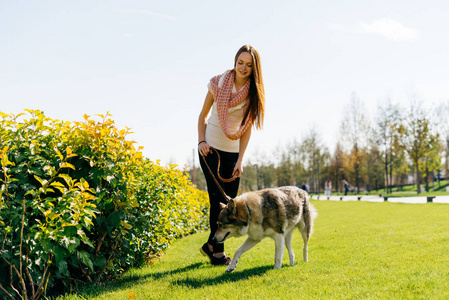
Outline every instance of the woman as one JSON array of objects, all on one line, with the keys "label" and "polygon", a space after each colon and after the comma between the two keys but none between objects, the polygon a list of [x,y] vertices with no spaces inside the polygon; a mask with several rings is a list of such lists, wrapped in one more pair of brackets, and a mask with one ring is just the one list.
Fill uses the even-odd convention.
[{"label": "woman", "polygon": [[[211,231],[207,242],[200,249],[202,254],[209,257],[212,265],[228,265],[231,259],[224,254],[224,245],[216,243],[213,238],[217,228],[218,216],[220,212],[220,203],[227,203],[227,201],[214,181],[213,176],[217,179],[224,192],[232,198],[237,196],[240,178],[243,171],[242,162],[251,134],[252,125],[261,130],[263,123],[265,98],[259,53],[255,48],[249,45],[245,45],[240,48],[236,54],[233,69],[212,78],[208,86],[209,90],[206,96],[198,121],[198,147],[201,166],[206,179],[210,203],[210,227]],[[220,159],[220,175],[224,178],[237,177],[234,181],[227,183],[220,180],[216,173],[218,164]],[[212,176],[204,161],[205,160],[214,174]],[[212,147],[218,151],[219,155],[210,148]],[[211,116],[207,117],[212,108]]]},{"label": "woman", "polygon": [[330,179],[327,179],[325,183],[325,195],[327,196],[331,196],[332,183]]}]

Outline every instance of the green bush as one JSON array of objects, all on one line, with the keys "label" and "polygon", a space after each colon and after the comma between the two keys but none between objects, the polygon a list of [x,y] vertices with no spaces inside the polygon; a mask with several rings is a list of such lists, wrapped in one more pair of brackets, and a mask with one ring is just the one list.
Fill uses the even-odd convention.
[{"label": "green bush", "polygon": [[101,116],[102,120],[95,121],[85,114],[83,122],[66,122],[45,117],[41,111],[27,110],[28,114],[8,115],[1,113],[0,130],[0,248],[0,296],[20,297],[36,299],[43,294],[49,295],[62,292],[75,287],[76,282],[96,282],[119,275],[131,267],[139,267],[163,250],[176,238],[205,228],[207,224],[207,198],[204,192],[195,189],[185,175],[174,166],[163,167],[142,157],[141,148],[136,150],[132,141],[125,140],[130,129],[117,130],[109,115]]}]

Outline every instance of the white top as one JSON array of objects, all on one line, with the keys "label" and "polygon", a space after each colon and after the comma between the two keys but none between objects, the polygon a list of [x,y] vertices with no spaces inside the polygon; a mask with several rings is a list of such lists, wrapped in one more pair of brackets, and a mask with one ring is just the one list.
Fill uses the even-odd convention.
[{"label": "white top", "polygon": [[[232,140],[227,137],[222,130],[218,116],[217,107],[217,103],[214,101],[211,114],[207,122],[205,136],[206,142],[211,146],[219,150],[227,152],[235,153],[239,153],[239,140]],[[238,131],[245,114],[246,108],[248,101],[248,97],[240,104],[234,107],[228,108],[229,118],[229,132],[234,133]],[[222,86],[227,71],[219,80],[218,87]],[[209,82],[208,87],[209,91],[214,95]],[[237,91],[234,83],[232,93],[236,93]]]}]

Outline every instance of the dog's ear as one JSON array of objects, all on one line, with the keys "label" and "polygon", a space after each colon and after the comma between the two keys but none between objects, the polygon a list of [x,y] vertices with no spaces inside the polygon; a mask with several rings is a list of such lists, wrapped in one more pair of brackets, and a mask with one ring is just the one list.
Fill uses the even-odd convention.
[{"label": "dog's ear", "polygon": [[[240,224],[244,224],[245,227],[250,219],[250,212],[248,206],[242,201],[240,201],[236,203],[235,218],[243,223]],[[237,208],[238,206],[238,210]]]},{"label": "dog's ear", "polygon": [[236,213],[236,207],[235,203],[233,199],[231,199],[228,201],[227,208],[231,215],[235,215]]},{"label": "dog's ear", "polygon": [[226,209],[226,204],[225,204],[221,202],[220,203],[220,208],[222,211],[225,207]]}]

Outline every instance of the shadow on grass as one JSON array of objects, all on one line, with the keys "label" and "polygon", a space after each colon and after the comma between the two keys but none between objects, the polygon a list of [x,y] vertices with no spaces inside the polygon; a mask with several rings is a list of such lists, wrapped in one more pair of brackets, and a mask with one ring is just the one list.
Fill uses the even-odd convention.
[{"label": "shadow on grass", "polygon": [[273,266],[261,266],[263,267],[258,267],[241,271],[235,271],[231,273],[226,273],[223,269],[223,274],[213,278],[205,279],[183,279],[174,281],[175,284],[185,286],[196,289],[197,288],[201,288],[205,286],[211,286],[220,284],[227,283],[235,282],[248,279],[255,276],[261,276],[268,271],[273,269]]},{"label": "shadow on grass", "polygon": [[128,284],[130,282],[133,284],[140,280],[145,280],[143,279],[150,278],[156,280],[158,280],[167,276],[173,275],[190,271],[196,269],[197,269],[202,266],[204,266],[204,263],[202,263],[198,262],[184,267],[166,271],[158,272],[142,275],[135,275],[125,276],[114,283],[119,286],[120,286]]},{"label": "shadow on grass", "polygon": [[[78,294],[79,296],[89,298],[100,295],[106,292],[117,291],[131,287],[149,278],[156,280],[158,280],[168,276],[179,274],[204,267],[205,264],[199,262],[181,268],[142,275],[133,275],[125,276],[113,282],[106,285],[99,285],[87,284]],[[264,266],[240,271],[235,271],[231,273],[226,273],[224,268],[222,274],[212,278],[204,279],[205,278],[199,279],[178,279],[173,281],[174,284],[196,289],[206,286],[210,286],[239,281],[248,279],[255,276],[261,276],[274,267],[270,266]]]},{"label": "shadow on grass", "polygon": [[85,284],[83,289],[77,294],[88,299],[92,296],[97,296],[107,291],[115,291],[128,288],[129,287],[138,284],[148,278],[158,280],[167,276],[173,275],[190,271],[205,265],[199,262],[180,268],[161,272],[157,272],[143,275],[126,275],[116,280],[105,285]]}]

